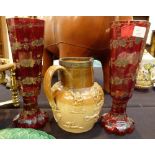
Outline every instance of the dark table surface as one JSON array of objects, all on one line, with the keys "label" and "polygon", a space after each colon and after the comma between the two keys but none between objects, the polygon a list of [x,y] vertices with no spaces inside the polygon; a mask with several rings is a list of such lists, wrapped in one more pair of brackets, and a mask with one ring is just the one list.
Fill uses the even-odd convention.
[{"label": "dark table surface", "polygon": [[[54,119],[52,115],[52,112],[50,108],[47,100],[44,94],[43,90],[41,90],[41,93],[38,98],[40,108],[46,111],[48,111],[47,112],[49,116],[49,120],[44,128],[40,129],[50,134],[52,134],[55,138],[64,139],[155,139],[155,89],[151,88],[150,89],[145,91],[135,90],[131,99],[129,100],[127,110],[127,114],[134,119],[135,123],[135,129],[133,133],[122,136],[118,136],[113,134],[109,134],[101,127],[99,123],[96,123],[94,127],[89,131],[84,133],[76,134],[66,132],[59,128]],[[20,108],[14,108],[11,106],[2,106],[4,107],[0,107],[0,129],[6,128],[10,128],[14,127],[12,121],[12,120],[20,110]],[[10,91],[5,88],[4,86],[0,85],[0,101],[4,101],[5,100],[10,99]],[[105,100],[103,108],[101,114],[102,114],[109,111],[111,106],[111,102],[112,100],[109,94],[105,94]],[[102,76],[98,76],[98,75],[102,75],[101,70],[97,69],[95,76],[95,80],[102,85]]]}]

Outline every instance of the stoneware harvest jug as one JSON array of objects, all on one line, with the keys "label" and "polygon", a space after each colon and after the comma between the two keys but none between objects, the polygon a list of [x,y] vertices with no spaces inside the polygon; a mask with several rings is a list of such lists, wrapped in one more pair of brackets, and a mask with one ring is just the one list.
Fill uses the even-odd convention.
[{"label": "stoneware harvest jug", "polygon": [[[48,68],[45,74],[44,79],[44,90],[47,97],[50,105],[52,109],[54,117],[60,128],[66,131],[74,133],[80,133],[85,132],[91,129],[97,121],[99,117],[100,112],[104,102],[104,96],[103,91],[101,87],[98,83],[94,82],[93,67],[93,58],[87,57],[65,57],[59,59],[59,66],[54,65]],[[54,73],[59,70],[59,77],[60,81],[55,83],[51,88],[51,82]]]}]

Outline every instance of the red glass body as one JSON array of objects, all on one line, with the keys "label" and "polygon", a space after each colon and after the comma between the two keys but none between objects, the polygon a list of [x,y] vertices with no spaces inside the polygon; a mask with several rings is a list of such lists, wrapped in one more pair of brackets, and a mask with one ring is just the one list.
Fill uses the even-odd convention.
[{"label": "red glass body", "polygon": [[134,129],[134,122],[131,118],[127,116],[126,112],[126,108],[128,100],[131,98],[133,90],[134,90],[135,83],[136,71],[138,67],[142,56],[146,41],[147,36],[149,29],[150,24],[146,21],[116,21],[112,23],[111,28],[111,38],[110,42],[111,54],[110,65],[111,75],[110,73],[111,78],[110,82],[111,88],[112,106],[110,112],[103,115],[101,120],[101,124],[108,132],[117,134],[122,135],[120,134],[131,133]]},{"label": "red glass body", "polygon": [[21,18],[11,18],[7,20],[8,32],[10,41],[12,54],[13,58],[13,62],[16,63],[16,76],[18,83],[19,91],[23,98],[23,109],[20,114],[19,114],[14,118],[14,122],[17,127],[32,128],[39,128],[45,125],[46,122],[48,117],[46,113],[39,109],[38,105],[37,98],[40,92],[41,87],[41,83],[42,75],[41,77],[42,69],[42,60],[43,52],[44,44],[43,46],[44,26],[44,21],[42,20],[37,19]]}]

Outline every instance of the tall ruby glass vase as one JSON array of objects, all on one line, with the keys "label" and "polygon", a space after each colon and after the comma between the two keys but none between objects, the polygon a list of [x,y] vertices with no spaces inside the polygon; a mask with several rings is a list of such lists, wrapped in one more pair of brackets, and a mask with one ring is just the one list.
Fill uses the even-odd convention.
[{"label": "tall ruby glass vase", "polygon": [[110,45],[111,51],[110,66],[111,78],[110,82],[111,88],[112,106],[110,112],[104,114],[101,118],[101,124],[108,132],[121,135],[122,134],[131,133],[134,129],[134,120],[127,116],[126,109],[128,100],[131,98],[133,90],[134,90],[135,83],[136,71],[138,67],[142,57],[143,51],[145,47],[146,40],[150,25],[149,22],[145,21],[116,21],[111,24],[110,34],[111,36]]},{"label": "tall ruby glass vase", "polygon": [[14,123],[17,127],[28,128],[40,128],[44,126],[47,121],[48,117],[46,113],[39,109],[37,99],[40,92],[41,87],[42,71],[42,60],[43,52],[44,44],[43,46],[44,26],[44,20],[25,18],[8,18],[7,21],[8,31],[11,47],[12,54],[14,63],[16,64],[16,75],[18,86],[20,93],[23,98],[23,108],[21,112],[15,117],[13,121]]}]

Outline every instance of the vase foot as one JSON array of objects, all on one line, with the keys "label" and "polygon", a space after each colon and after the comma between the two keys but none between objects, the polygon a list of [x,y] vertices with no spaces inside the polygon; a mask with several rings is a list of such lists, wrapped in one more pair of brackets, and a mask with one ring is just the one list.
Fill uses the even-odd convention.
[{"label": "vase foot", "polygon": [[112,133],[118,135],[122,135],[133,132],[134,128],[134,122],[131,118],[126,115],[128,114],[114,114],[110,112],[108,113],[104,113],[106,114],[102,115],[101,120],[101,125],[108,131],[106,132]]},{"label": "vase foot", "polygon": [[34,111],[25,111],[25,110],[23,111],[14,118],[13,121],[16,127],[23,128],[35,128],[33,129],[41,128],[45,125],[48,120],[48,116],[47,113],[39,109],[40,110]]}]

